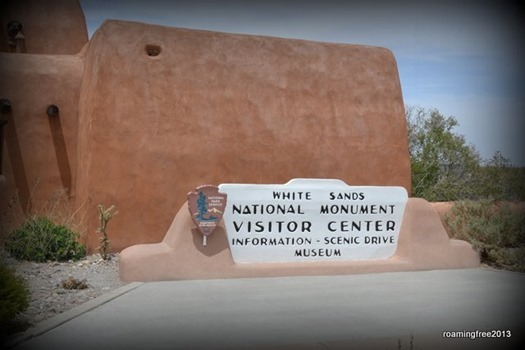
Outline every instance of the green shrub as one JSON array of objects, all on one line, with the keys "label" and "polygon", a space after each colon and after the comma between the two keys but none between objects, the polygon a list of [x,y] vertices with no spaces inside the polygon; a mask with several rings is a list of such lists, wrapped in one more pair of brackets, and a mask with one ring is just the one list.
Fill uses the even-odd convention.
[{"label": "green shrub", "polygon": [[0,326],[4,327],[20,313],[27,309],[29,305],[29,291],[23,278],[15,275],[14,270],[7,267],[0,263]]},{"label": "green shrub", "polygon": [[502,153],[498,151],[489,159],[482,159],[477,149],[472,145],[468,143],[466,138],[455,130],[459,125],[457,119],[451,116],[446,117],[437,109],[428,109],[412,106],[405,106],[408,134],[409,155],[411,164],[412,196],[424,198],[429,201],[446,201],[492,199],[515,201],[525,201],[525,168],[514,167],[509,159],[505,158]]},{"label": "green shrub", "polygon": [[15,230],[9,235],[5,244],[6,249],[14,258],[39,262],[43,262],[49,260],[61,261],[68,260],[78,260],[86,255],[86,249],[84,245],[78,242],[79,235],[66,226],[60,225],[55,225],[49,218],[35,216],[28,219],[19,229]]},{"label": "green shrub", "polygon": [[517,210],[513,210],[508,203],[501,203],[491,200],[484,200],[480,201],[459,201],[454,204],[450,213],[445,216],[445,222],[448,226],[454,238],[468,241],[479,251],[482,262],[495,267],[518,271],[525,271],[525,214]]}]

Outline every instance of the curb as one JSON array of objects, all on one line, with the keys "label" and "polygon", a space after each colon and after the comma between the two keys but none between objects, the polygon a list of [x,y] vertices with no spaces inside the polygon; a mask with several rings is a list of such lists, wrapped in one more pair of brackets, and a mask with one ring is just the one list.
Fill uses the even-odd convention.
[{"label": "curb", "polygon": [[4,344],[8,348],[14,347],[33,338],[41,335],[65,323],[105,304],[116,298],[125,294],[145,284],[141,282],[133,282],[128,284],[80,305],[39,323],[35,326],[30,328],[20,335],[15,335]]}]

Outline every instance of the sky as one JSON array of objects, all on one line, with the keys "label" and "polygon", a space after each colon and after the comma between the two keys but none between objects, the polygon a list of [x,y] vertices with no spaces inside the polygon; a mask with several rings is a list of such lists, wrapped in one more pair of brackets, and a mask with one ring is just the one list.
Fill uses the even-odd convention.
[{"label": "sky", "polygon": [[524,144],[522,134],[525,130],[525,70],[522,62],[525,52],[525,41],[523,35],[522,13],[515,2],[506,0],[477,1],[399,0],[395,1],[377,0],[344,1],[340,0],[268,0],[264,1],[202,0],[80,0],[85,16],[90,38],[105,19],[119,19],[175,27],[340,43],[378,46],[391,49],[397,62],[405,105],[439,110],[445,117],[452,116],[460,123],[454,130],[475,147],[486,160],[498,150],[516,166],[525,166]]}]

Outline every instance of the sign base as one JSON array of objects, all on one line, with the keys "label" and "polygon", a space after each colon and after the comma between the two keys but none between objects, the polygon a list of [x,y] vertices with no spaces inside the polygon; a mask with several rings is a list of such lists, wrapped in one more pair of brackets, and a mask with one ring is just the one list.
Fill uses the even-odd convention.
[{"label": "sign base", "polygon": [[202,236],[194,224],[186,204],[180,209],[162,242],[154,244],[144,244],[132,246],[123,250],[120,256],[120,278],[124,281],[143,281],[210,279],[268,277],[310,275],[338,275],[423,270],[467,268],[475,268],[480,266],[479,255],[468,242],[450,239],[437,213],[428,201],[417,198],[410,198],[407,202],[399,235],[397,249],[390,259],[358,261],[338,261],[235,264],[231,254],[223,221],[218,225],[212,236],[208,237],[206,247],[202,243]]}]

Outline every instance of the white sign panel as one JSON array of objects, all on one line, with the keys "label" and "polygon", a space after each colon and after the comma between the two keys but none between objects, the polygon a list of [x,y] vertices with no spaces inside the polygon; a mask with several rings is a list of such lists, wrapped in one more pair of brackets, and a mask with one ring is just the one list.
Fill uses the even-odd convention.
[{"label": "white sign panel", "polygon": [[318,261],[342,261],[387,259],[395,253],[401,224],[408,196],[404,187],[349,186],[341,180],[321,179],[295,179],[283,185],[225,184],[219,185],[219,192],[227,194],[227,203],[223,217],[233,260],[237,263],[297,262]]}]

